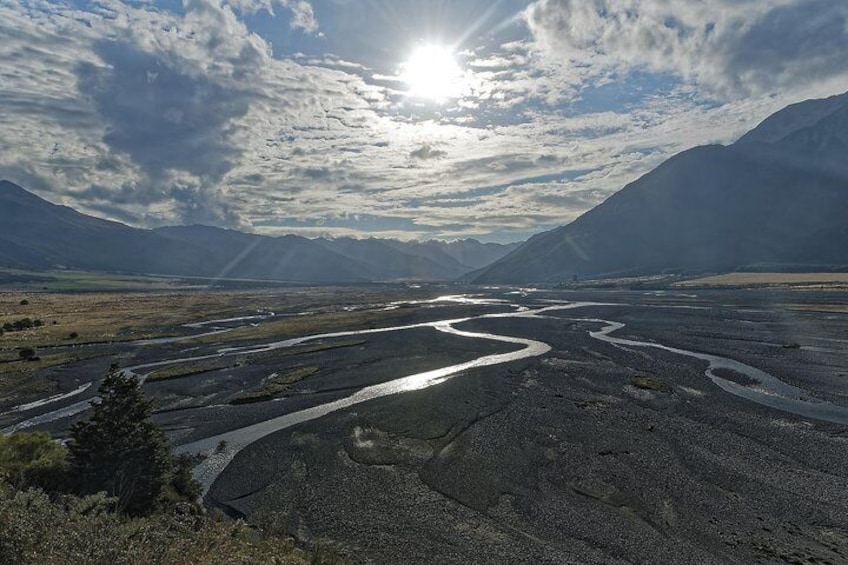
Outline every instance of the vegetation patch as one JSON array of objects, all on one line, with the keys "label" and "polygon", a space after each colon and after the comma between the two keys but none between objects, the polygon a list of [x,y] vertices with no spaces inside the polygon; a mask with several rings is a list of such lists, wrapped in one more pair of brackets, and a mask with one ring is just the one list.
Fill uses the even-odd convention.
[{"label": "vegetation patch", "polygon": [[157,506],[156,510],[133,516],[122,512],[121,493],[109,497],[105,489],[86,497],[76,493],[68,450],[43,431],[0,436],[0,562],[24,565],[60,564],[64,565],[115,564],[139,565],[153,563],[165,565],[212,564],[319,564],[328,565],[344,563],[336,555],[322,550],[305,551],[297,548],[292,540],[275,531],[257,530],[240,521],[229,521],[218,515],[205,515],[191,502],[174,502],[169,506]]},{"label": "vegetation patch", "polygon": [[[186,334],[185,324],[214,319],[224,319],[266,312],[277,312],[280,317],[249,327],[199,340],[208,343],[244,339],[298,335],[326,328],[339,329],[332,324],[340,323],[361,328],[403,316],[403,312],[378,310],[388,302],[432,297],[432,291],[410,292],[409,288],[383,289],[318,287],[290,289],[284,293],[274,290],[212,290],[196,286],[186,287],[171,279],[163,279],[163,285],[141,292],[119,286],[97,285],[98,291],[74,287],[58,289],[52,285],[47,293],[38,285],[29,296],[29,305],[22,305],[22,292],[2,290],[2,270],[0,271],[0,325],[26,318],[43,320],[45,324],[37,331],[9,332],[0,340],[0,348],[24,346],[42,347],[80,343],[103,343],[129,341]],[[102,276],[94,274],[57,272],[56,277],[90,277],[99,281]],[[339,304],[353,303],[362,308],[355,311],[339,311]],[[310,316],[288,315],[305,311],[316,312]]]},{"label": "vegetation patch", "polygon": [[309,367],[303,367],[282,375],[275,374],[265,379],[260,388],[254,390],[241,393],[232,399],[229,403],[233,405],[260,402],[270,400],[276,396],[289,390],[292,385],[314,374],[319,371],[318,367],[311,366]]},{"label": "vegetation patch", "polygon": [[636,376],[631,379],[630,385],[636,388],[644,390],[648,390],[667,393],[672,391],[672,389],[668,384],[661,380],[652,377],[644,376]]},{"label": "vegetation patch", "polygon": [[45,325],[43,321],[39,319],[22,318],[11,322],[7,322],[2,325],[2,332],[17,332],[42,327]]},{"label": "vegetation patch", "polygon": [[177,512],[137,518],[126,517],[112,511],[110,499],[101,495],[82,497],[65,495],[54,500],[41,490],[16,491],[5,485],[0,485],[0,562],[21,565],[85,565],[94,564],[145,565],[153,563],[161,565],[231,564],[250,565],[328,565],[345,563],[340,558],[321,550],[305,551],[297,548],[291,539],[252,528],[241,521],[229,521],[219,517]]},{"label": "vegetation patch", "polygon": [[201,487],[191,476],[192,458],[173,456],[164,434],[150,418],[150,404],[144,397],[137,379],[124,377],[113,368],[98,391],[102,401],[96,404],[90,420],[73,425],[69,447],[55,441],[46,432],[20,433],[0,437],[0,563],[24,565],[77,565],[100,564],[137,565],[155,563],[163,565],[224,564],[331,565],[345,563],[335,555],[322,549],[304,551],[277,531],[258,530],[240,521],[228,521],[221,515],[205,515],[196,503]]},{"label": "vegetation patch", "polygon": [[228,368],[233,368],[240,365],[242,361],[226,361],[219,359],[209,359],[188,363],[171,365],[155,370],[147,375],[147,381],[152,382],[185,377]]},{"label": "vegetation patch", "polygon": [[246,359],[246,363],[251,364],[255,364],[272,363],[282,357],[294,356],[327,351],[343,348],[359,346],[368,343],[364,340],[347,340],[345,341],[318,341],[302,345],[287,348],[277,349],[258,354],[252,355]]},{"label": "vegetation patch", "polygon": [[675,287],[756,287],[783,286],[814,286],[835,288],[844,287],[848,282],[848,273],[831,272],[815,273],[766,273],[750,272],[748,273],[730,273],[682,281],[674,284]]}]

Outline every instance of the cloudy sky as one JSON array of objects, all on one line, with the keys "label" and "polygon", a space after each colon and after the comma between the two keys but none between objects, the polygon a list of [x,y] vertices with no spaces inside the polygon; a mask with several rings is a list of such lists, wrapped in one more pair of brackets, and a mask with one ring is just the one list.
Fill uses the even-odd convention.
[{"label": "cloudy sky", "polygon": [[848,2],[841,0],[397,0],[0,0],[0,174],[52,201],[140,227],[200,223],[270,234],[339,235],[415,238],[472,236],[488,241],[515,241],[571,220],[676,152],[703,143],[729,143],[784,104],[848,91]]}]

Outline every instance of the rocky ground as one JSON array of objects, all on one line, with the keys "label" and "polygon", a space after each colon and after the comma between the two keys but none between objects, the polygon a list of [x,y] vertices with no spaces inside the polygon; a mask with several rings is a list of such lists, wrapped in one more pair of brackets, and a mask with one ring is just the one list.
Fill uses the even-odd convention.
[{"label": "rocky ground", "polygon": [[[360,563],[848,563],[848,440],[846,428],[769,409],[723,392],[704,376],[705,363],[651,348],[622,349],[590,338],[587,331],[600,325],[571,319],[599,317],[627,322],[620,334],[728,356],[762,368],[821,397],[844,402],[847,343],[812,339],[846,339],[847,315],[786,311],[784,297],[718,295],[684,300],[632,295],[612,297],[629,305],[562,312],[547,320],[492,319],[473,322],[460,327],[541,339],[554,346],[550,353],[538,359],[472,371],[427,390],[381,399],[264,438],[241,453],[212,488],[209,501],[252,520],[282,522],[299,538],[334,544]],[[701,306],[706,310],[656,306]]]},{"label": "rocky ground", "polygon": [[[537,308],[566,300],[615,303],[547,313],[545,318],[485,318],[459,324],[459,329],[541,340],[552,348],[542,357],[466,371],[434,387],[372,400],[264,437],[242,450],[211,488],[206,503],[256,524],[287,530],[304,542],[335,546],[355,563],[502,563],[647,564],[753,563],[848,564],[848,427],[772,409],[725,392],[705,376],[706,362],[655,348],[614,346],[588,335],[604,326],[599,319],[625,323],[615,336],[729,357],[763,370],[799,388],[802,395],[848,407],[848,293],[768,290],[604,291],[523,291],[486,289],[479,294]],[[515,348],[512,344],[458,337],[423,328],[399,332],[320,340],[313,349],[224,357],[220,365],[183,367],[190,374],[147,381],[144,388],[157,407],[156,418],[178,445],[345,397],[361,387]],[[509,306],[449,303],[437,307],[422,302],[386,312],[380,304],[360,315],[343,309],[309,332],[384,327],[515,310]],[[70,376],[117,358],[124,365],[214,352],[222,345],[214,338],[144,347],[114,345],[110,355],[62,370]],[[267,343],[278,330],[264,322],[220,337],[230,348]],[[269,400],[239,404],[239,398],[264,390],[276,391]],[[65,418],[42,426],[60,435],[74,419]],[[751,387],[744,375],[727,372],[719,375]],[[299,329],[275,320],[283,334]],[[293,380],[283,388],[268,389],[289,376]],[[25,417],[7,413],[4,424]]]}]

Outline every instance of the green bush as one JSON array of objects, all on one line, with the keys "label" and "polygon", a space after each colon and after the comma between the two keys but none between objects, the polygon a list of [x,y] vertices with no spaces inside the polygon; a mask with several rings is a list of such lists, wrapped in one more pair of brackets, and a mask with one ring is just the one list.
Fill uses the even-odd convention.
[{"label": "green bush", "polygon": [[49,492],[59,491],[66,488],[67,466],[67,449],[59,443],[54,441],[47,432],[23,433],[19,432],[8,436],[0,436],[0,477],[15,488],[23,490],[32,487],[37,487]]},{"label": "green bush", "polygon": [[117,562],[120,551],[116,544],[105,536],[105,532],[114,532],[117,524],[117,516],[109,511],[110,501],[101,495],[84,499],[65,497],[56,504],[42,490],[34,489],[16,491],[8,485],[0,484],[0,563],[18,564],[99,563]]},{"label": "green bush", "polygon": [[10,322],[3,323],[2,329],[9,332],[21,331],[44,326],[44,322],[42,320],[38,319],[33,320],[29,318],[25,318]]},{"label": "green bush", "polygon": [[23,347],[19,349],[19,358],[26,361],[37,360],[36,350],[32,347]]},{"label": "green bush", "polygon": [[[291,540],[257,531],[238,521],[222,521],[199,515],[180,512],[164,513],[142,518],[129,518],[113,512],[114,500],[100,494],[83,498],[67,495],[52,499],[38,489],[18,491],[0,482],[0,563],[20,565],[146,565],[154,563],[161,565],[274,565],[304,565],[310,562],[309,556],[296,548]],[[332,555],[323,554],[321,563],[343,563]]]}]

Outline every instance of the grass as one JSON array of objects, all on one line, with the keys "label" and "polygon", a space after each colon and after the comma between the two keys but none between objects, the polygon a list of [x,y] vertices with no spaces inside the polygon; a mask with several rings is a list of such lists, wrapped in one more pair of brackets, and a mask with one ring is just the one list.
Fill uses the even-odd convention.
[{"label": "grass", "polygon": [[674,284],[675,287],[705,286],[728,287],[771,286],[802,285],[806,286],[813,285],[820,285],[842,287],[848,286],[848,273],[729,273],[683,281]]},{"label": "grass", "polygon": [[291,355],[295,355],[326,351],[335,349],[358,346],[367,343],[365,340],[346,340],[341,341],[317,342],[313,344],[304,345],[276,351],[277,354]]},{"label": "grass", "polygon": [[[332,331],[347,327],[363,328],[374,327],[397,320],[409,313],[402,310],[384,311],[377,309],[387,302],[432,297],[442,289],[411,290],[405,287],[318,287],[227,290],[180,287],[181,282],[163,278],[127,277],[85,273],[51,272],[34,275],[16,274],[9,283],[10,272],[0,270],[0,324],[26,318],[44,320],[45,326],[14,332],[7,332],[0,336],[0,401],[20,403],[53,393],[56,389],[50,369],[72,364],[85,357],[104,354],[104,347],[97,353],[88,353],[86,349],[69,348],[57,353],[45,350],[51,347],[90,344],[106,344],[191,333],[182,325],[213,319],[224,319],[254,314],[258,312],[297,313],[312,311],[313,315],[281,317],[249,327],[197,340],[203,343],[224,343],[239,340],[287,337]],[[51,277],[64,280],[89,281],[100,290],[89,292],[57,292],[43,289]],[[176,378],[227,366],[190,366],[168,367],[155,371],[154,379]],[[343,345],[309,345],[269,354],[274,356],[312,352]],[[114,282],[116,288],[128,280],[146,284],[145,291],[102,291]],[[41,361],[25,363],[18,361],[19,349],[33,347]],[[351,311],[340,309],[347,304],[356,305],[362,309]],[[31,281],[28,286],[18,284],[23,279]]]},{"label": "grass", "polygon": [[250,391],[246,391],[238,395],[231,400],[229,404],[243,404],[259,402],[270,400],[277,396],[289,390],[291,385],[311,376],[318,372],[320,368],[313,366],[299,368],[282,375],[275,374],[264,380],[260,388]]},{"label": "grass", "polygon": [[151,382],[180,378],[228,368],[233,368],[242,364],[242,360],[238,360],[209,359],[188,363],[172,365],[155,370],[147,375],[147,380]]},{"label": "grass", "polygon": [[796,312],[831,313],[835,313],[848,314],[848,304],[788,304],[784,305],[780,305],[786,310]]},{"label": "grass", "polygon": [[667,393],[672,391],[671,387],[665,382],[655,378],[644,376],[637,376],[632,378],[630,382],[631,386],[639,389],[663,392]]},{"label": "grass", "polygon": [[[254,314],[258,311],[289,312],[316,311],[312,316],[291,316],[209,338],[205,342],[266,337],[296,333],[302,330],[319,329],[338,323],[356,324],[359,319],[365,325],[403,316],[401,311],[338,311],[338,305],[348,303],[366,306],[397,300],[418,298],[417,294],[402,289],[360,288],[323,288],[273,289],[241,291],[186,289],[164,290],[145,292],[86,292],[68,293],[3,290],[0,286],[0,325],[24,318],[41,319],[46,324],[42,327],[18,332],[9,332],[0,337],[0,350],[22,346],[43,347],[53,345],[123,341],[186,334],[183,324],[213,319],[220,319]],[[30,304],[22,305],[21,300],[27,300]]]},{"label": "grass", "polygon": [[109,501],[101,495],[83,498],[67,496],[53,500],[37,488],[19,492],[0,481],[0,563],[14,563],[18,565],[144,565],[154,563],[161,565],[177,565],[226,564],[329,565],[345,563],[339,557],[325,550],[315,549],[308,551],[298,548],[291,539],[252,528],[240,521],[231,521],[200,515],[187,511],[133,519],[118,515],[109,510]]}]

